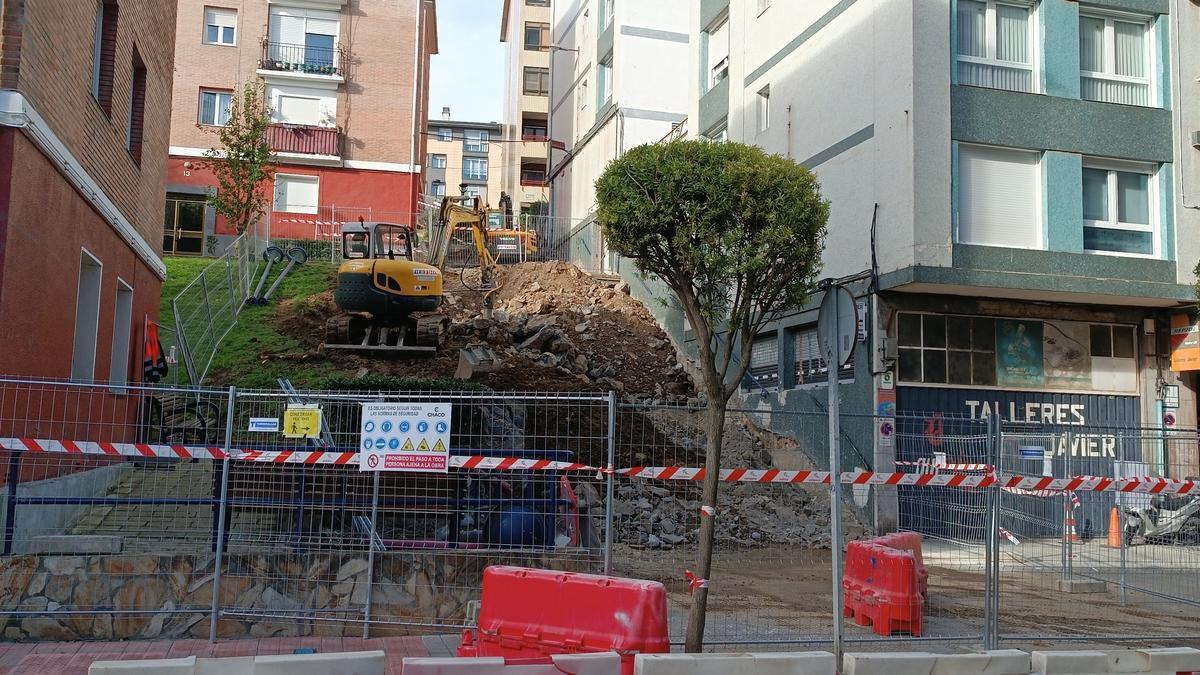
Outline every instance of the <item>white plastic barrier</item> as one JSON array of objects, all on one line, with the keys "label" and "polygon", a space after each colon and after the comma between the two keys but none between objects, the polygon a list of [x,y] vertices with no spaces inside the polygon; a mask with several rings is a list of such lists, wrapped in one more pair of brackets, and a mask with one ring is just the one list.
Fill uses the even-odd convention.
[{"label": "white plastic barrier", "polygon": [[1031,668],[1031,658],[1029,654],[1019,650],[998,650],[994,651],[963,654],[940,654],[921,652],[899,653],[849,653],[844,655],[844,675],[948,675],[971,674],[1004,675],[1029,675]]},{"label": "white plastic barrier", "polygon": [[386,656],[384,651],[372,651],[312,654],[273,655],[221,658],[197,658],[193,656],[176,659],[104,661],[94,662],[89,668],[89,675],[132,675],[136,674],[173,675],[386,675]]},{"label": "white plastic barrier", "polygon": [[423,658],[411,657],[403,659],[403,671],[405,675],[612,675],[621,675],[620,656],[614,652],[607,653],[554,655],[550,657],[554,663],[539,665],[506,665],[502,657],[455,658]]},{"label": "white plastic barrier", "polygon": [[635,675],[829,675],[835,672],[835,655],[825,652],[799,652],[794,653],[694,654],[640,654],[635,657]]}]

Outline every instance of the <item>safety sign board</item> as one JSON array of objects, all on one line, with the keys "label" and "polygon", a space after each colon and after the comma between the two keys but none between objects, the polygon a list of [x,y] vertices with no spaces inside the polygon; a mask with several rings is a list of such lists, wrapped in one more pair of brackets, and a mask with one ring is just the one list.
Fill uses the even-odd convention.
[{"label": "safety sign board", "polygon": [[274,417],[250,417],[247,431],[254,432],[279,432],[280,428],[280,423],[278,418]]},{"label": "safety sign board", "polygon": [[451,403],[382,403],[362,403],[362,418],[360,430],[360,471],[448,472],[451,414]]},{"label": "safety sign board", "polygon": [[287,438],[317,438],[321,436],[322,422],[322,413],[319,405],[299,405],[293,404],[285,408],[283,434]]}]

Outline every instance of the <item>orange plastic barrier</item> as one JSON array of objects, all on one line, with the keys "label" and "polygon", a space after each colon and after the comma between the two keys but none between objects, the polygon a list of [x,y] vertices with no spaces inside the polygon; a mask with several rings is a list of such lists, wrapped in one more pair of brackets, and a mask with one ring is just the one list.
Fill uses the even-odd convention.
[{"label": "orange plastic barrier", "polygon": [[490,566],[484,572],[481,604],[476,629],[464,631],[457,655],[461,657],[496,656],[517,660],[534,659],[545,664],[551,654],[560,654],[616,651],[622,655],[622,674],[633,675],[633,656],[637,653],[666,653],[670,651],[667,623],[666,589],[661,583],[649,581],[506,566]]},{"label": "orange plastic barrier", "polygon": [[922,548],[922,539],[920,533],[904,531],[878,537],[869,541],[894,549],[908,551],[913,554],[916,564],[916,570],[921,596],[928,596],[928,571],[923,561]]},{"label": "orange plastic barrier", "polygon": [[853,617],[856,625],[871,626],[876,634],[887,636],[899,632],[920,636],[922,632],[924,596],[920,591],[916,559],[911,552],[894,549],[871,542],[853,541],[848,544],[842,584],[844,592],[844,617]]}]

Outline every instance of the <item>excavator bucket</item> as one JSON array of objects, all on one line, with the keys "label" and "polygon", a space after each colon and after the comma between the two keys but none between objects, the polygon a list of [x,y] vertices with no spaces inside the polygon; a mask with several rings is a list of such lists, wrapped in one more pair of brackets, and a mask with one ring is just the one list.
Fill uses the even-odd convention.
[{"label": "excavator bucket", "polygon": [[485,344],[472,344],[460,350],[458,364],[454,377],[458,379],[470,380],[495,370],[500,366],[500,360],[492,348]]}]

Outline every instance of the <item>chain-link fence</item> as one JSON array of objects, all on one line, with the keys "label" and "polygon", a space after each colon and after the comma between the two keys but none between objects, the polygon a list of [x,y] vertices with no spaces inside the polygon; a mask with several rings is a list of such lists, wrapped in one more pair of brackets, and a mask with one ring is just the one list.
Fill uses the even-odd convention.
[{"label": "chain-link fence", "polygon": [[[624,403],[605,393],[381,392],[287,392],[132,386],[117,393],[102,385],[0,378],[0,458],[4,471],[0,612],[15,639],[395,634],[455,630],[470,624],[484,566],[501,563],[661,580],[667,587],[671,638],[681,643],[691,602],[685,571],[695,568],[702,515],[700,489],[708,436],[706,409]],[[845,638],[857,649],[951,643],[995,645],[1059,641],[1173,643],[1195,638],[1200,559],[1195,516],[1168,532],[1176,517],[1200,506],[1192,491],[1174,497],[1195,460],[1197,432],[1078,426],[1070,430],[940,417],[842,417],[842,431],[890,424],[896,467],[860,467],[842,474],[844,502],[831,502],[821,453],[811,442],[827,424],[824,414],[731,409],[722,421],[724,480],[716,508],[706,643],[715,649],[830,645],[835,619],[831,546],[879,534],[877,522],[893,522],[923,535],[922,555],[929,574],[920,635],[878,635],[869,627],[845,624]],[[364,403],[441,403],[450,407],[447,473],[397,473],[360,470]],[[309,439],[283,438],[290,410],[319,410],[320,433]],[[844,541],[832,542],[830,523],[833,510],[841,511]],[[1139,477],[1137,490],[1112,479]]]}]

